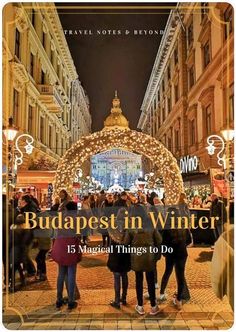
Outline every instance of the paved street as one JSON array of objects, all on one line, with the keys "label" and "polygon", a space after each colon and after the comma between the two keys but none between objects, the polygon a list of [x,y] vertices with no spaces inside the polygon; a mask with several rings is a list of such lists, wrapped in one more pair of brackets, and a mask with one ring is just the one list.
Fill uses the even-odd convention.
[{"label": "paved street", "polygon": [[[149,302],[145,301],[145,309],[147,313],[143,318],[134,312],[134,306],[136,302],[134,276],[133,272],[129,272],[129,279],[128,306],[118,311],[107,304],[113,299],[113,278],[106,266],[107,255],[103,254],[97,255],[85,255],[77,270],[77,282],[81,295],[78,308],[70,312],[64,307],[62,311],[55,310],[57,266],[53,261],[47,261],[48,273],[48,279],[45,283],[32,281],[22,290],[10,295],[8,299],[4,295],[4,301],[8,301],[8,307],[4,312],[4,318],[5,326],[9,329],[131,329],[227,329],[231,327],[233,322],[233,313],[225,298],[223,302],[216,298],[211,288],[209,269],[212,255],[212,249],[203,247],[204,248],[190,248],[186,272],[186,277],[191,294],[191,301],[184,305],[182,311],[177,311],[172,304],[171,299],[175,289],[175,275],[171,277],[167,290],[169,297],[167,302],[160,305],[160,313],[155,317],[149,316]],[[164,258],[158,264],[159,281],[164,271]],[[97,244],[99,239],[95,238],[92,245]]]}]

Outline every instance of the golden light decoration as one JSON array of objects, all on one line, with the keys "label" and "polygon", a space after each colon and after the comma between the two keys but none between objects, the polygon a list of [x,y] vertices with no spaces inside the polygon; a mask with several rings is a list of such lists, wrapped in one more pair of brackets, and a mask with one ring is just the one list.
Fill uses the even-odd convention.
[{"label": "golden light decoration", "polygon": [[153,164],[160,172],[162,174],[164,186],[166,201],[168,204],[172,204],[176,203],[179,197],[179,193],[184,191],[182,178],[179,167],[175,158],[166,148],[163,144],[154,138],[144,133],[129,129],[119,129],[115,128],[111,130],[102,130],[83,137],[75,143],[72,146],[64,155],[61,159],[54,179],[54,195],[57,195],[61,189],[66,189],[70,195],[72,194],[73,188],[73,182],[76,171],[88,158],[98,153],[117,148],[134,152],[145,156],[150,159]]}]

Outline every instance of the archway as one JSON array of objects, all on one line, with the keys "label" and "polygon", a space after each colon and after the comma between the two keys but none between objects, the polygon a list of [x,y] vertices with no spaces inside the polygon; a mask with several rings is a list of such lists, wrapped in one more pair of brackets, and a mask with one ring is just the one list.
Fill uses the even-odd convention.
[{"label": "archway", "polygon": [[145,156],[150,159],[155,166],[161,171],[163,178],[166,199],[169,204],[173,204],[177,202],[179,195],[179,193],[183,191],[183,183],[180,171],[175,158],[165,147],[161,142],[150,136],[134,130],[114,128],[109,130],[102,130],[82,138],[72,145],[72,146],[65,154],[60,161],[54,180],[54,194],[58,194],[61,189],[65,189],[70,193],[72,193],[73,187],[73,182],[76,170],[90,157],[95,154],[114,148],[118,148],[138,153]]}]

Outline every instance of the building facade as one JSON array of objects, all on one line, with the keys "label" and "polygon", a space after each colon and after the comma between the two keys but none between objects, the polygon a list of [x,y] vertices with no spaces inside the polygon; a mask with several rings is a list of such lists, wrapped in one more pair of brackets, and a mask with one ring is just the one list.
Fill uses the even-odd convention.
[{"label": "building facade", "polygon": [[219,134],[221,130],[231,128],[233,124],[233,108],[234,92],[233,69],[233,7],[226,3],[181,3],[175,9],[171,11],[161,43],[156,58],[141,108],[141,114],[138,125],[141,130],[159,139],[174,155],[178,159],[185,156],[197,156],[199,164],[198,171],[205,171],[210,168],[219,167],[216,156],[209,156],[206,148],[208,135]]},{"label": "building facade", "polygon": [[3,19],[3,106],[4,111],[3,124],[7,125],[9,116],[13,118],[14,125],[19,128],[19,133],[29,133],[35,140],[33,154],[28,158],[24,158],[24,162],[21,168],[26,169],[34,167],[34,163],[42,159],[48,160],[52,164],[57,162],[73,142],[77,141],[80,136],[88,134],[91,130],[91,119],[88,98],[78,79],[78,75],[71,56],[54,3],[10,3],[4,6]]}]

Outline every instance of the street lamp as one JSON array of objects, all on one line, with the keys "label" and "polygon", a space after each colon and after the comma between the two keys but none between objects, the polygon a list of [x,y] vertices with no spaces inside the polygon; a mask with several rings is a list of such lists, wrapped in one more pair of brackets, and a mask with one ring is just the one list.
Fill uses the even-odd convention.
[{"label": "street lamp", "polygon": [[3,132],[5,137],[7,141],[11,142],[14,141],[15,138],[18,132],[17,128],[13,125],[13,118],[11,118],[13,117],[9,118],[9,122],[8,127],[3,126]]},{"label": "street lamp", "polygon": [[220,141],[221,145],[221,147],[218,153],[217,154],[217,162],[219,166],[223,166],[223,169],[226,169],[226,164],[225,145],[225,141],[226,143],[230,143],[233,141],[234,137],[234,130],[232,129],[226,129],[221,131],[223,138],[221,136],[217,135],[211,135],[207,138],[207,142],[208,146],[206,148],[208,152],[209,155],[214,155],[216,148],[215,143]]},{"label": "street lamp", "polygon": [[[33,150],[33,146],[34,138],[30,135],[26,134],[22,134],[20,135],[16,138],[17,135],[19,131],[13,124],[13,119],[11,116],[7,127],[3,126],[3,133],[6,139],[8,146],[8,156],[7,173],[7,177],[9,185],[13,185],[13,178],[14,174],[16,178],[17,173],[17,167],[23,163],[23,152],[22,152],[20,147],[19,146],[19,141],[23,138],[25,139],[26,143],[24,147],[27,154],[31,154]],[[8,189],[9,191],[9,187],[8,185]]]},{"label": "street lamp", "polygon": [[233,129],[225,129],[221,131],[222,136],[223,136],[225,141],[228,142],[229,142],[233,141],[235,132],[234,131]]}]

